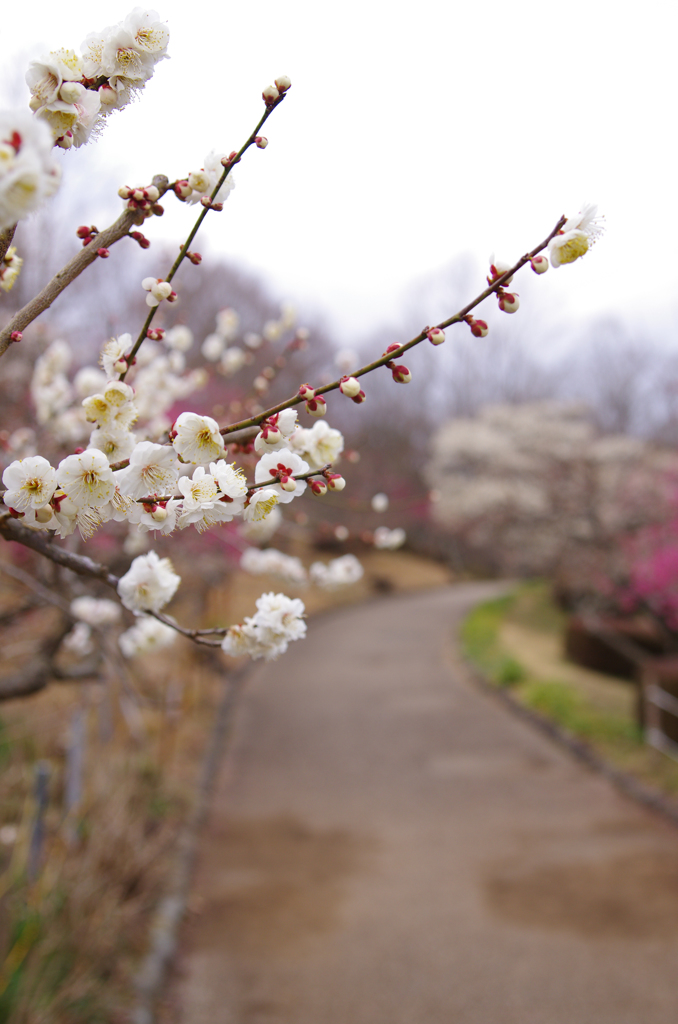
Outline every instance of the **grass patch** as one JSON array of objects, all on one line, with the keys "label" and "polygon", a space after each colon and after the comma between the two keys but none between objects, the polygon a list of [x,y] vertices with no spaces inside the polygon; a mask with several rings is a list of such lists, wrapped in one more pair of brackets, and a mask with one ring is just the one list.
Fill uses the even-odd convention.
[{"label": "grass patch", "polygon": [[[594,700],[595,686],[603,686],[629,698],[628,683],[601,676],[579,668],[566,663],[554,653],[550,660],[544,654],[544,636],[550,637],[553,651],[560,651],[566,617],[552,602],[546,582],[525,583],[512,594],[477,606],[463,622],[460,637],[464,655],[489,681],[499,687],[509,687],[518,701],[552,721],[574,736],[588,743],[611,763],[672,795],[678,792],[678,763],[644,744],[642,733],[633,715],[631,699],[626,700],[627,711],[613,704],[607,707]],[[510,626],[519,626],[524,644],[533,638],[540,655],[539,662],[525,650],[524,658],[506,642]],[[540,670],[529,669],[530,662],[537,664]]]},{"label": "grass patch", "polygon": [[511,686],[524,678],[524,670],[518,661],[503,650],[499,640],[499,631],[502,623],[515,604],[515,595],[508,595],[485,603],[476,607],[464,621],[461,632],[462,648],[465,656],[485,675],[493,682],[502,686]]}]

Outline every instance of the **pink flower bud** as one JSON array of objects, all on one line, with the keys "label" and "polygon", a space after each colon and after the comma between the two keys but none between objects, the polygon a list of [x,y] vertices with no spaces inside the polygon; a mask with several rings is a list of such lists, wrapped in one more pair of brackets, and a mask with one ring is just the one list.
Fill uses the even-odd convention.
[{"label": "pink flower bud", "polygon": [[280,94],[276,86],[271,85],[265,88],[262,94],[262,96],[267,106],[269,106],[276,102],[279,98]]},{"label": "pink flower bud", "polygon": [[360,390],[358,394],[352,397],[352,401],[357,404],[360,404],[366,400],[366,396],[364,391]]},{"label": "pink flower bud", "polygon": [[256,146],[261,149],[265,149],[268,145],[268,141],[266,137],[258,136],[255,140]]},{"label": "pink flower bud", "polygon": [[294,477],[286,475],[282,475],[280,479],[280,484],[283,490],[287,492],[291,492],[295,491],[296,487],[296,481]]},{"label": "pink flower bud", "polygon": [[221,164],[225,167],[229,167],[235,162],[239,162],[240,159],[238,155],[237,151],[232,151],[228,156],[224,156],[221,160]]},{"label": "pink flower bud", "polygon": [[324,480],[320,479],[313,479],[309,480],[309,484],[310,488],[314,494],[318,496],[324,496],[327,492],[327,486]]},{"label": "pink flower bud", "polygon": [[101,258],[109,258],[110,252],[107,248],[101,247],[97,249],[97,255]]},{"label": "pink flower bud", "polygon": [[437,327],[433,327],[427,332],[427,336],[430,342],[434,345],[439,345],[443,343],[445,339],[444,331]]},{"label": "pink flower bud", "polygon": [[395,343],[391,343],[387,348],[383,354],[386,355],[389,353],[397,351],[401,346]]},{"label": "pink flower bud", "polygon": [[542,255],[537,255],[530,260],[531,267],[535,273],[540,274],[546,272],[549,268],[549,263],[548,258]]},{"label": "pink flower bud", "polygon": [[175,183],[174,188],[174,192],[179,198],[183,200],[187,198],[191,195],[193,190],[191,186],[189,185],[187,180],[180,180]]},{"label": "pink flower bud", "polygon": [[202,257],[200,253],[195,253],[187,252],[187,257],[193,265],[199,265],[202,261]]},{"label": "pink flower bud", "polygon": [[354,398],[361,390],[359,382],[356,378],[346,376],[341,378],[339,387],[342,394],[343,394],[350,398]]},{"label": "pink flower bud", "polygon": [[206,195],[201,198],[200,202],[204,207],[209,208],[212,206],[212,202],[210,197]]},{"label": "pink flower bud", "polygon": [[76,233],[77,237],[83,239],[89,237],[91,234],[91,228],[87,226],[83,225],[77,228]]},{"label": "pink flower bud", "polygon": [[311,415],[315,417],[321,417],[325,415],[327,410],[327,404],[325,400],[322,396],[317,396],[306,401],[306,411]]},{"label": "pink flower bud", "polygon": [[501,310],[507,313],[514,313],[519,307],[519,298],[517,293],[504,292],[503,290],[498,293],[498,303]]},{"label": "pink flower bud", "polygon": [[70,149],[73,145],[73,138],[71,132],[67,132],[65,135],[56,140],[56,145],[61,148],[65,150]]},{"label": "pink flower bud", "polygon": [[164,213],[164,207],[158,203],[154,203],[150,208],[152,213],[157,216],[162,216]]},{"label": "pink flower bud", "polygon": [[281,94],[287,91],[291,86],[291,81],[289,77],[285,75],[275,78],[275,85],[278,90]]},{"label": "pink flower bud", "polygon": [[313,388],[308,384],[302,384],[299,389],[298,395],[304,400],[308,400],[315,397],[315,392]]},{"label": "pink flower bud", "polygon": [[149,328],[147,331],[147,336],[149,339],[158,341],[163,339],[165,333],[164,329],[160,328]]},{"label": "pink flower bud", "polygon": [[23,336],[21,331],[13,331],[10,336],[10,342],[18,343],[22,341]]},{"label": "pink flower bud", "polygon": [[471,329],[471,333],[476,337],[485,337],[490,332],[486,321],[482,320],[474,320],[471,316],[467,321]]},{"label": "pink flower bud", "polygon": [[407,383],[411,381],[412,377],[411,373],[405,365],[397,365],[393,364],[391,368],[392,372],[393,380],[398,383]]}]

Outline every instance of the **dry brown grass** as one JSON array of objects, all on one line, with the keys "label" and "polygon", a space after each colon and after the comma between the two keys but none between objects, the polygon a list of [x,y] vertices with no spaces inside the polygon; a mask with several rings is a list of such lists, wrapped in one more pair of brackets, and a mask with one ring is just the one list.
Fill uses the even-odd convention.
[{"label": "dry brown grass", "polygon": [[[135,970],[146,946],[149,919],[170,870],[174,841],[194,794],[196,778],[223,682],[223,668],[194,646],[180,641],[166,652],[138,660],[128,679],[115,675],[107,683],[55,684],[31,697],[2,704],[0,738],[0,825],[14,825],[18,831],[16,843],[0,846],[0,942],[6,958],[0,973],[0,1021],[22,1024],[115,1024],[127,1019]],[[329,594],[312,587],[299,592],[310,614],[368,599],[376,594],[444,585],[450,577],[444,568],[405,552],[369,552],[361,554],[366,576],[357,584]],[[278,580],[235,572],[222,585],[202,591],[187,580],[171,610],[183,621],[210,624],[238,621],[254,611],[256,597],[268,590],[298,593]],[[67,818],[64,813],[64,793],[69,724],[79,707],[87,720],[82,802]],[[35,767],[40,760],[50,767],[49,797],[41,874],[32,884],[26,877],[28,846],[34,818]],[[12,640],[19,655],[29,648],[37,620],[28,632],[13,626]],[[289,553],[299,554],[307,564],[321,556],[301,544]],[[191,578],[187,566],[177,566],[182,575]]]}]

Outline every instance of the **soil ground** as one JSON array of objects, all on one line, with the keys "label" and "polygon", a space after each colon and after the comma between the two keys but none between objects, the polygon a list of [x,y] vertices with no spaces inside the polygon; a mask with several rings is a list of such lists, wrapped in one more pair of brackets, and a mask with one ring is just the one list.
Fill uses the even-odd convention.
[{"label": "soil ground", "polygon": [[472,684],[457,654],[453,631],[472,604],[499,592],[489,584],[464,584],[341,610],[316,620],[305,643],[293,645],[283,661],[256,669],[244,698],[230,755],[222,769],[197,871],[179,974],[166,1002],[167,1016],[184,1024],[588,1024],[667,1024],[678,1017],[678,831],[628,799]]}]

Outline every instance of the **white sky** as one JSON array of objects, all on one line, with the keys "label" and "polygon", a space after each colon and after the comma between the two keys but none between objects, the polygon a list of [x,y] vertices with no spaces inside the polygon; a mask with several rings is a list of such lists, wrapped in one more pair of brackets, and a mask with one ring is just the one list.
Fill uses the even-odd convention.
[{"label": "white sky", "polygon": [[[238,149],[262,112],[261,89],[281,72],[291,76],[293,89],[267,126],[268,149],[251,151],[237,171],[237,186],[222,214],[208,217],[209,247],[250,268],[260,270],[280,295],[322,312],[344,343],[394,317],[401,295],[411,283],[445,267],[460,252],[471,252],[483,267],[490,252],[511,260],[544,238],[561,213],[575,213],[583,201],[597,202],[609,226],[603,240],[579,263],[550,272],[538,282],[559,317],[563,311],[585,316],[609,311],[666,324],[676,317],[674,241],[678,235],[676,104],[678,6],[670,0],[612,4],[599,0],[484,2],[475,4],[349,0],[333,5],[316,0],[263,0],[219,5],[161,0],[158,14],[169,23],[171,60],[160,63],[140,102],[112,118],[91,156],[118,170],[121,184],[146,181],[159,171],[174,177],[200,166],[207,151]],[[36,0],[2,11],[4,51],[34,55],[59,46],[78,47],[87,33],[123,18],[134,0],[101,6],[79,0],[61,4]],[[169,233],[177,242],[190,220],[188,208],[167,202],[168,216],[147,226],[149,236]],[[73,152],[64,157],[67,168],[84,157]],[[83,197],[82,221],[92,221]]]}]

